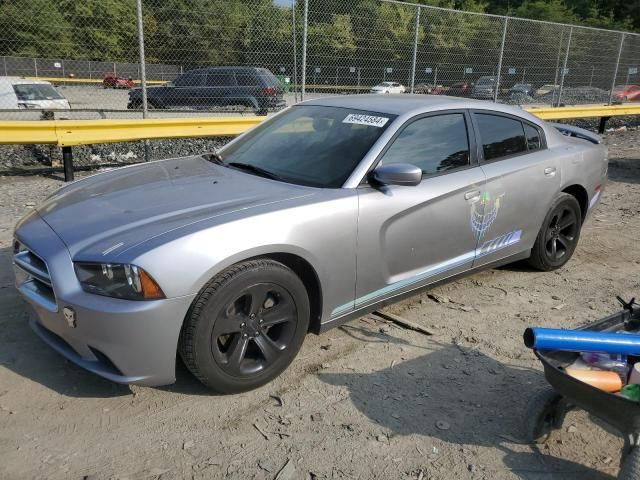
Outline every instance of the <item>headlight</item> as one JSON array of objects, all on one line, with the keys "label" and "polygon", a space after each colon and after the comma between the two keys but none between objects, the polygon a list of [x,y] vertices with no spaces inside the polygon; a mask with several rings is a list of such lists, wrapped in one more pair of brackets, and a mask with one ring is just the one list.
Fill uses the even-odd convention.
[{"label": "headlight", "polygon": [[77,277],[84,291],[95,294],[130,300],[148,300],[165,298],[164,294],[153,278],[141,268],[135,265],[123,264],[74,263]]}]

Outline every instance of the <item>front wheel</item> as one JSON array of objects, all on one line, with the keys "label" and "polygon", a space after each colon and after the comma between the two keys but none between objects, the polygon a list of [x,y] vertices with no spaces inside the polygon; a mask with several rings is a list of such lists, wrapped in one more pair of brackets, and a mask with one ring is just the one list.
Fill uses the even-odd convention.
[{"label": "front wheel", "polygon": [[260,259],[243,262],[231,267],[211,280],[197,297],[188,313],[180,336],[179,352],[188,369],[205,385],[220,393],[234,393],[251,390],[267,383],[285,370],[299,351],[308,329],[310,312],[308,296],[303,283],[295,273],[283,264],[267,259]]},{"label": "front wheel", "polygon": [[580,206],[575,198],[571,194],[561,193],[553,203],[543,223],[531,252],[529,260],[530,265],[541,271],[549,271],[557,269],[565,265],[573,255],[579,239],[582,223],[582,214]]}]

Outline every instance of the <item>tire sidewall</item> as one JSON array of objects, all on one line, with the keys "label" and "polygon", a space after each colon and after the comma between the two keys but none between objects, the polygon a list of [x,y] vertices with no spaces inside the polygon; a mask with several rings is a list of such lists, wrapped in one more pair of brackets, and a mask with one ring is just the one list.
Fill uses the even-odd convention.
[{"label": "tire sidewall", "polygon": [[[265,384],[280,374],[291,362],[299,351],[308,330],[310,311],[308,296],[304,285],[296,275],[285,266],[276,262],[270,262],[266,264],[260,264],[224,278],[221,284],[207,300],[200,312],[195,331],[194,353],[200,374],[204,376],[211,387],[222,392],[238,392],[253,389]],[[252,375],[241,377],[232,376],[225,372],[211,354],[212,331],[218,314],[246,288],[257,283],[274,283],[285,289],[291,296],[296,306],[297,318],[294,334],[290,343],[275,362],[264,370]]]}]

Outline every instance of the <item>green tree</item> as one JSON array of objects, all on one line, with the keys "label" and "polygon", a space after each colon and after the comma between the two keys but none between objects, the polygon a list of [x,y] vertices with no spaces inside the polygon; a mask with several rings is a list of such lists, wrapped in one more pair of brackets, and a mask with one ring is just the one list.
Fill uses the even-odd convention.
[{"label": "green tree", "polygon": [[76,54],[78,46],[72,39],[72,28],[60,12],[57,0],[0,0],[0,30],[3,40],[0,44],[0,55],[7,55],[37,57],[52,57],[56,58],[72,56]]}]

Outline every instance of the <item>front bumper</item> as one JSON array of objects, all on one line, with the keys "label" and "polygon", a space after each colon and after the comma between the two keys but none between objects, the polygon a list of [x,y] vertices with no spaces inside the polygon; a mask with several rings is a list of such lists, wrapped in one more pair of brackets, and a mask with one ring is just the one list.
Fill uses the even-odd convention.
[{"label": "front bumper", "polygon": [[[34,288],[21,267],[16,266],[16,287],[33,307],[37,317],[31,320],[31,327],[45,342],[72,362],[96,374],[115,382],[151,386],[167,385],[174,382],[177,344],[182,322],[193,298],[189,296],[151,301],[130,301],[90,294],[83,291],[76,277],[68,250],[51,228],[39,216],[35,215],[17,229],[16,238],[44,261],[48,272],[54,295],[43,295],[43,289]],[[76,315],[73,325],[64,314],[65,307]]]}]

